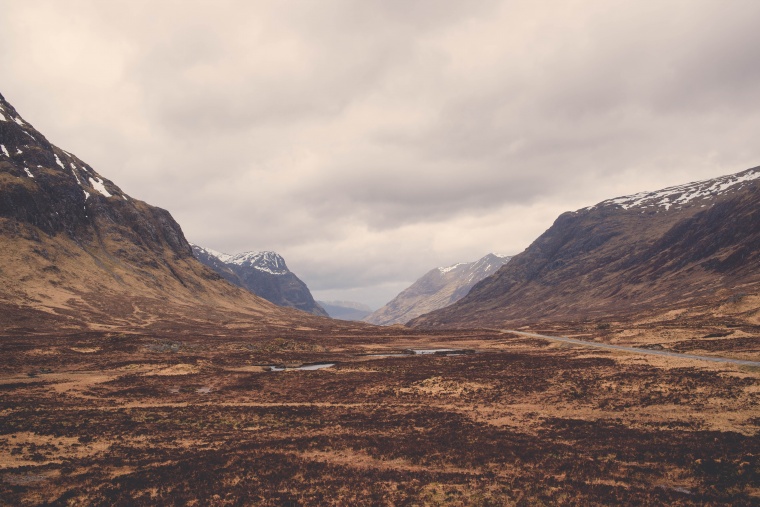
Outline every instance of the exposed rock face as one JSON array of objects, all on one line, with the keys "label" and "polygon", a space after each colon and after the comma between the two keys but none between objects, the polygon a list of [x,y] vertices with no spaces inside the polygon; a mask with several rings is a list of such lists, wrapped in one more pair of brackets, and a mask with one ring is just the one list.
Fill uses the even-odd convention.
[{"label": "exposed rock face", "polygon": [[269,318],[278,321],[290,318],[284,311],[231,285],[196,261],[180,227],[168,212],[132,198],[82,160],[51,144],[36,130],[0,95],[0,325],[7,329],[40,330],[47,325],[59,329],[113,329],[126,327],[164,325],[176,317],[184,322],[201,319],[205,322],[229,310],[248,320],[254,317],[262,322]]},{"label": "exposed rock face", "polygon": [[242,288],[279,306],[295,308],[319,316],[328,317],[328,313],[314,300],[306,284],[288,269],[284,259],[278,254],[274,252],[247,252],[234,255],[230,255],[218,252],[192,244],[193,253],[198,260],[215,271],[225,279]]},{"label": "exposed rock face", "polygon": [[760,287],[760,167],[728,176],[605,201],[593,206],[561,215],[550,228],[522,253],[492,276],[477,284],[466,297],[450,307],[420,317],[411,322],[412,326],[497,327],[534,322],[625,316],[646,310],[688,307],[730,297],[736,293],[756,293]]},{"label": "exposed rock face", "polygon": [[328,313],[331,318],[342,320],[359,321],[367,317],[373,311],[370,307],[361,303],[349,301],[317,301],[320,306]]},{"label": "exposed rock face", "polygon": [[387,325],[405,323],[418,316],[450,305],[465,296],[474,285],[484,278],[496,272],[501,266],[510,261],[510,256],[495,254],[489,254],[479,260],[474,262],[456,264],[452,266],[436,268],[431,270],[387,304],[364,319],[367,322],[380,325]]}]

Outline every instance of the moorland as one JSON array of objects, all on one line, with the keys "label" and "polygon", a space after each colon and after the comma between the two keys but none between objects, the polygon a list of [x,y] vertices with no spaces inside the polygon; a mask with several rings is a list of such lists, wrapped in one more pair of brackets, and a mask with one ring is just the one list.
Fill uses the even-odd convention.
[{"label": "moorland", "polygon": [[[274,333],[240,332],[238,338],[198,336],[179,327],[154,333],[85,331],[56,335],[5,336],[0,342],[0,356],[10,359],[0,366],[0,497],[5,505],[365,505],[757,505],[760,500],[760,368],[571,346],[497,330],[418,330],[399,327],[363,327],[330,333],[306,327]],[[673,351],[686,346],[677,336],[700,337],[704,344],[698,352],[708,355],[722,323],[663,316],[622,323],[575,323],[527,330],[615,342],[617,336],[638,336],[640,347],[657,341]],[[730,329],[735,335],[759,336],[757,327],[746,323]],[[460,353],[410,354],[411,349],[454,349]],[[746,348],[732,356],[760,360],[760,351]],[[299,371],[299,365],[333,363],[332,367]]]}]

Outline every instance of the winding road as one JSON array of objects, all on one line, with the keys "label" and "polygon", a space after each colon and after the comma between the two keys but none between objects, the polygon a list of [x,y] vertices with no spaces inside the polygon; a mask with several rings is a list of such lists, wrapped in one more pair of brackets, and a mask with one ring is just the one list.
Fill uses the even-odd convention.
[{"label": "winding road", "polygon": [[622,351],[639,354],[666,356],[685,359],[691,359],[723,363],[760,367],[760,361],[754,361],[711,356],[704,356],[680,353],[662,350],[655,350],[592,342],[564,337],[558,337],[506,329],[501,331],[529,337],[537,338],[583,346]]}]

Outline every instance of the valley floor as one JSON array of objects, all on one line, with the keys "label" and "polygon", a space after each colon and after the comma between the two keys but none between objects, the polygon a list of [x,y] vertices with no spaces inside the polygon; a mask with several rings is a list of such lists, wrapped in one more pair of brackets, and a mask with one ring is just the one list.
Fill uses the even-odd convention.
[{"label": "valley floor", "polygon": [[[0,505],[624,505],[760,505],[760,368],[581,347],[495,331],[419,332],[386,328],[382,332],[330,337],[330,343],[305,331],[281,336],[215,340],[211,338],[156,338],[137,335],[96,333],[54,337],[0,337]],[[401,352],[413,348],[474,349],[479,353],[378,357],[365,354]],[[323,362],[337,363],[333,367],[308,371],[267,371],[270,365],[292,366]]]}]

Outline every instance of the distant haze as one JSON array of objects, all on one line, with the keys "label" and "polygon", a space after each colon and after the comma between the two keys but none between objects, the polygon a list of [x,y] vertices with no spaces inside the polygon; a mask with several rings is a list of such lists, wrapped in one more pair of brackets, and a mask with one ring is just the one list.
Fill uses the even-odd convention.
[{"label": "distant haze", "polygon": [[3,0],[1,4],[0,91],[50,141],[82,158],[133,196],[169,210],[193,243],[228,253],[256,250],[276,250],[318,299],[360,301],[377,309],[431,268],[478,259],[489,252],[519,253],[552,224],[557,215],[613,197],[734,172],[760,164],[760,3],[754,0],[548,1],[345,0],[256,2],[234,1],[51,1]]}]

